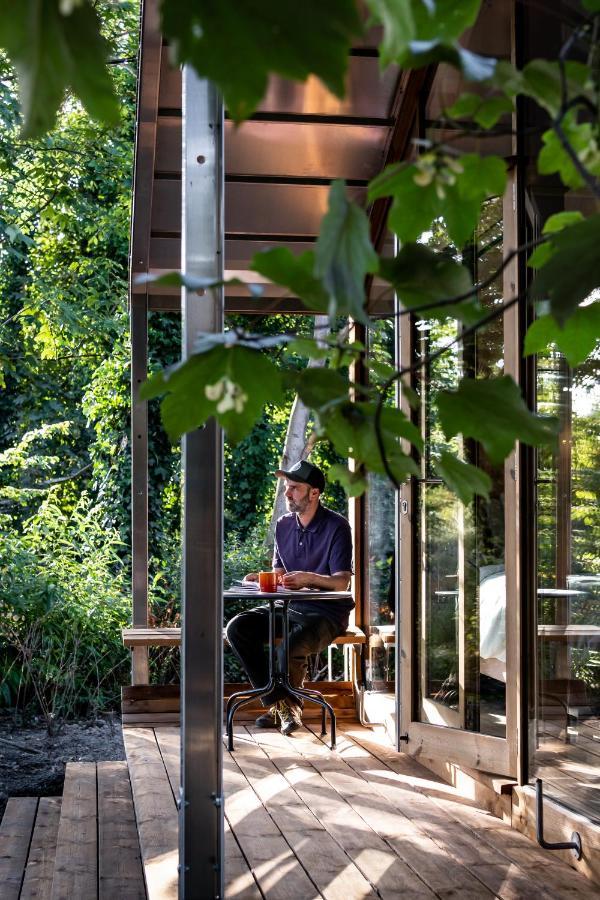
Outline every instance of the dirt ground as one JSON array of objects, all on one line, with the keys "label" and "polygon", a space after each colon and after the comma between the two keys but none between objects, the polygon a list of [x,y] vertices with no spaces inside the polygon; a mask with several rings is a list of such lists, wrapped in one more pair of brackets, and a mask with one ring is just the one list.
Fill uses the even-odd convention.
[{"label": "dirt ground", "polygon": [[125,755],[119,718],[109,716],[91,720],[82,720],[64,724],[57,734],[49,736],[44,723],[34,721],[22,727],[16,726],[12,717],[0,715],[0,820],[3,814],[7,799],[12,796],[56,796],[62,794],[65,764],[70,761],[108,761],[125,759]]}]

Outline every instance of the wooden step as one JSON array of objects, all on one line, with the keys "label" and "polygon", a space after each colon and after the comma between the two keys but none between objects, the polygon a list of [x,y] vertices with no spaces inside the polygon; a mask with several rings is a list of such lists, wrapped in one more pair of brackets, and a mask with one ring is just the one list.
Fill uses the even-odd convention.
[{"label": "wooden step", "polygon": [[127,764],[124,760],[112,762],[67,763],[64,790],[59,819],[56,826],[54,862],[50,890],[44,894],[35,893],[32,872],[32,891],[27,897],[45,896],[51,900],[73,900],[79,898],[106,900],[145,900],[145,893],[140,851]]},{"label": "wooden step", "polygon": [[9,798],[0,827],[0,895],[3,900],[18,900],[23,880],[32,837],[38,804],[38,798],[34,797]]},{"label": "wooden step", "polygon": [[51,900],[72,900],[77,897],[86,898],[97,898],[98,876],[97,811],[97,783],[96,764],[92,762],[71,762],[66,765],[62,804],[57,838]]},{"label": "wooden step", "polygon": [[50,900],[52,888],[56,848],[61,806],[61,797],[40,798],[20,898],[22,900]]}]

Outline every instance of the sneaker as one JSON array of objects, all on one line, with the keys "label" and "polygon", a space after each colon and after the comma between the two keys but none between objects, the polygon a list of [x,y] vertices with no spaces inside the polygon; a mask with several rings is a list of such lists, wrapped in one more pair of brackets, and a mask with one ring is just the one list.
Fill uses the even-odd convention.
[{"label": "sneaker", "polygon": [[260,728],[277,728],[277,710],[275,704],[255,719],[255,725]]},{"label": "sneaker", "polygon": [[300,707],[285,700],[277,702],[277,711],[281,724],[280,732],[284,735],[290,735],[302,726],[301,709]]}]

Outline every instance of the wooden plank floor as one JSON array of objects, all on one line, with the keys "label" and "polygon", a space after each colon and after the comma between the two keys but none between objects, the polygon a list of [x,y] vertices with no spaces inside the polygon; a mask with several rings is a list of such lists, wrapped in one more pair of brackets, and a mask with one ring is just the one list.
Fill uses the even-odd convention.
[{"label": "wooden plank floor", "polygon": [[[304,729],[287,739],[275,731],[240,725],[236,730],[236,752],[224,752],[226,847],[225,896],[234,900],[265,897],[269,900],[324,900],[454,898],[458,900],[598,898],[597,886],[493,816],[460,800],[452,787],[408,757],[395,752],[382,734],[345,722],[339,736],[337,751],[332,753],[312,729]],[[179,782],[179,729],[163,727],[154,729],[124,728],[149,900],[175,900],[177,893],[177,815],[175,800]]]},{"label": "wooden plank floor", "polygon": [[139,842],[127,765],[124,761],[110,762],[72,762],[67,764],[62,798],[10,798],[0,826],[0,900],[141,900],[146,900]]}]

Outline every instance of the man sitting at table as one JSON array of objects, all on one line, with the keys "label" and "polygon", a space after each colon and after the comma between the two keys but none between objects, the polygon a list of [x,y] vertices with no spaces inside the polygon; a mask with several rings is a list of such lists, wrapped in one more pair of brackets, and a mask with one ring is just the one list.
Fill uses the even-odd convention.
[{"label": "man sitting at table", "polygon": [[[315,588],[324,591],[347,591],[352,573],[352,539],[350,525],[344,517],[320,504],[320,496],[325,486],[325,478],[320,468],[303,459],[287,471],[279,470],[274,474],[285,479],[285,496],[288,513],[279,518],[276,524],[272,569],[279,574],[284,587],[290,589]],[[350,612],[354,605],[351,598],[311,599],[308,593],[306,599],[291,601],[289,607],[289,680],[293,687],[302,687],[308,671],[307,657],[329,646],[335,638],[346,631]],[[229,644],[244,668],[253,686],[258,689],[268,683],[268,657],[264,646],[268,641],[269,606],[265,605],[238,614],[227,624],[226,633]],[[281,686],[260,700],[269,709],[256,720],[258,727],[277,727],[279,719],[282,734],[289,735],[301,726],[302,703]],[[257,572],[246,575],[245,581],[258,581]],[[281,668],[282,644],[278,651],[278,661]],[[281,618],[279,614],[277,624],[281,629]]]}]

